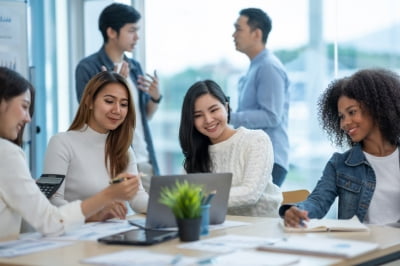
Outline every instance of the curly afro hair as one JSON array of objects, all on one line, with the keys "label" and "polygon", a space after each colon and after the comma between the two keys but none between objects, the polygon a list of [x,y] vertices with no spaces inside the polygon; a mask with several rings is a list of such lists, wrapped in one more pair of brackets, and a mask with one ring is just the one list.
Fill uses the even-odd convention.
[{"label": "curly afro hair", "polygon": [[400,76],[390,70],[378,68],[361,70],[348,77],[343,78],[333,81],[323,93],[320,97],[318,103],[318,109],[319,119],[323,129],[326,131],[331,141],[337,146],[342,147],[346,144],[350,147],[354,145],[350,138],[340,127],[340,121],[338,113],[338,101],[341,96],[345,96],[359,102],[370,114],[379,127],[382,134],[390,143],[397,144],[400,136]]}]

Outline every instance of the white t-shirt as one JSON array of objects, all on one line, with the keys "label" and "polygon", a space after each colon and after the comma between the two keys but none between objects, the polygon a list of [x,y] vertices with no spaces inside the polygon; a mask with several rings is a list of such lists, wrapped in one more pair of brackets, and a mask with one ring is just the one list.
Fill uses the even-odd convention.
[{"label": "white t-shirt", "polygon": [[278,209],[282,201],[282,194],[279,187],[272,183],[272,169],[274,160],[272,144],[268,135],[263,130],[250,130],[240,126],[235,134],[225,141],[209,146],[209,151],[213,167],[212,172],[232,172],[233,176],[228,205],[228,214],[233,215],[258,216],[278,217]]},{"label": "white t-shirt", "polygon": [[51,204],[38,187],[34,180],[31,176],[26,162],[24,153],[21,148],[7,140],[0,138],[0,153],[3,155],[0,161],[0,238],[13,235],[18,235],[20,231],[22,217],[29,222],[34,228],[43,234],[48,235],[59,235],[76,227],[84,224],[85,219],[81,209],[81,201],[75,201],[63,206],[59,208]]},{"label": "white t-shirt", "polygon": [[376,185],[367,214],[365,219],[365,223],[378,224],[385,224],[395,222],[400,219],[400,172],[399,151],[397,148],[393,153],[387,156],[381,157],[374,156],[365,152],[364,153],[368,162],[370,163],[375,173],[376,179]]},{"label": "white t-shirt", "polygon": [[[143,125],[142,120],[142,116],[139,104],[139,96],[138,89],[135,84],[132,80],[130,76],[128,75],[127,79],[129,86],[130,84],[131,92],[134,101],[136,116],[136,127],[134,131],[133,145],[134,151],[136,158],[137,163],[149,162],[150,161],[145,138]],[[118,67],[117,72],[121,67],[123,62],[114,64]]]}]

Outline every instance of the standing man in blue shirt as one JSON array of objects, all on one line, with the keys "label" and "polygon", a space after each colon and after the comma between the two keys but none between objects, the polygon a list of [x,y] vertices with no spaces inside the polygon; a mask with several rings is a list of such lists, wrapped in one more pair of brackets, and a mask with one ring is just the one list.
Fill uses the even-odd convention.
[{"label": "standing man in blue shirt", "polygon": [[141,17],[140,13],[131,6],[118,3],[113,3],[105,8],[100,15],[99,20],[99,28],[105,42],[98,52],[91,55],[81,60],[76,68],[76,92],[79,102],[84,89],[88,81],[99,72],[106,70],[118,72],[126,78],[131,87],[134,100],[136,115],[136,125],[133,146],[139,171],[147,175],[141,178],[143,186],[148,191],[151,175],[159,175],[159,169],[157,163],[148,121],[156,111],[162,98],[160,93],[158,80],[156,73],[144,76],[139,62],[126,56],[124,52],[131,52],[134,48],[138,40],[138,22]]},{"label": "standing man in blue shirt", "polygon": [[287,131],[288,125],[289,97],[289,81],[284,67],[280,61],[271,51],[266,48],[267,39],[272,27],[271,19],[265,12],[257,8],[249,8],[239,11],[239,17],[234,25],[235,29],[233,36],[235,44],[237,50],[247,55],[250,60],[250,66],[246,75],[239,80],[239,102],[237,111],[231,114],[231,124],[235,127],[241,126],[252,129],[262,129],[270,136],[273,146],[274,152],[273,181],[276,185],[281,186],[286,176],[288,169],[288,156],[289,144]]}]

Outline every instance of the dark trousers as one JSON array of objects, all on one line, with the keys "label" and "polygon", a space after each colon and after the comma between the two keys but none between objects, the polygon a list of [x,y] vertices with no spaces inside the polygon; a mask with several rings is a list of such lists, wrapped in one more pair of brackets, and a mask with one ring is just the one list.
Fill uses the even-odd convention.
[{"label": "dark trousers", "polygon": [[272,173],[273,183],[280,187],[282,187],[281,186],[285,179],[287,174],[287,170],[286,170],[281,166],[275,163],[274,162]]}]

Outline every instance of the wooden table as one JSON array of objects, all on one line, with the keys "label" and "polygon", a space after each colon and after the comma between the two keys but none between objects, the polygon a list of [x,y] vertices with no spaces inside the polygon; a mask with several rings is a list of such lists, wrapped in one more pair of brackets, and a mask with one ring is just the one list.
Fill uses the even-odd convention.
[{"label": "wooden table", "polygon": [[[72,245],[12,258],[0,258],[0,265],[76,265],[83,265],[78,262],[85,258],[130,249],[142,249],[154,252],[170,254],[181,254],[187,256],[202,257],[215,255],[215,253],[195,250],[184,249],[176,247],[181,243],[178,239],[174,239],[157,245],[143,247],[139,246],[107,245],[98,243],[94,241],[80,241]],[[374,263],[369,265],[378,264],[392,260],[400,260],[400,229],[396,228],[377,226],[370,226],[370,232],[315,233],[300,234],[303,235],[311,235],[314,237],[330,237],[373,242],[378,243],[381,248],[361,256],[349,259],[344,259],[332,257],[314,256],[308,256],[300,255],[301,259],[297,265],[353,265],[367,263]],[[227,216],[228,220],[242,221],[252,223],[249,225],[229,228],[211,231],[209,235],[200,239],[233,234],[246,236],[269,237],[283,237],[295,234],[293,233],[284,233],[279,223],[279,218],[248,217],[234,216]]]}]

